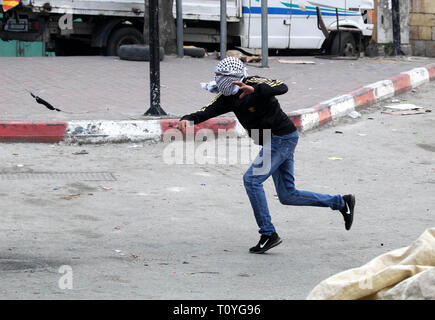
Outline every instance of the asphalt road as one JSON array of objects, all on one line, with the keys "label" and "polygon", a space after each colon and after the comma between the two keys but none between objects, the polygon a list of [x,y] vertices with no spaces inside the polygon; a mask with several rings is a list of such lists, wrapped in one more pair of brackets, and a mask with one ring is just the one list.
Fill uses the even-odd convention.
[{"label": "asphalt road", "polygon": [[[217,164],[219,156],[208,158],[213,163],[167,164],[169,143],[158,143],[90,145],[1,144],[0,163],[0,299],[304,299],[316,284],[335,273],[364,264],[379,254],[408,245],[435,222],[435,200],[433,196],[435,180],[435,83],[430,83],[400,98],[433,111],[422,114],[402,116],[382,113],[385,109],[380,106],[366,110],[359,119],[346,118],[330,126],[302,134],[296,152],[296,184],[298,188],[326,193],[355,193],[357,201],[354,225],[350,231],[345,230],[341,215],[326,208],[282,206],[276,198],[272,180],[266,181],[265,186],[273,221],[284,242],[263,255],[248,254],[248,248],[258,242],[257,228],[241,178],[249,163]],[[218,145],[224,145],[231,140],[219,140]],[[86,153],[74,154],[85,149]]]}]

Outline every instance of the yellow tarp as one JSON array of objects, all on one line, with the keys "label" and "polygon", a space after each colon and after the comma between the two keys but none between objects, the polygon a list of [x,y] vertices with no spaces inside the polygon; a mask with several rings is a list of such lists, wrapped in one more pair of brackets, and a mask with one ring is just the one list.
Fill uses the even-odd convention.
[{"label": "yellow tarp", "polygon": [[326,300],[324,299],[337,300],[374,299],[435,299],[435,228],[430,228],[425,231],[416,241],[409,246],[388,252],[377,257],[361,267],[347,270],[339,273],[328,278],[317,285],[308,295],[306,299],[315,300]]}]

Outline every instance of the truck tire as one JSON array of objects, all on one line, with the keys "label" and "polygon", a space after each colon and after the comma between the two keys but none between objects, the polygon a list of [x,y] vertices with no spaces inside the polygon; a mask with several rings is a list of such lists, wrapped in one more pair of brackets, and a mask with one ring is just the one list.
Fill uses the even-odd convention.
[{"label": "truck tire", "polygon": [[183,50],[185,55],[192,57],[199,58],[203,58],[205,55],[205,49],[191,46],[184,46]]},{"label": "truck tire", "polygon": [[340,37],[337,33],[334,37],[331,48],[331,55],[343,56],[350,57],[354,57],[358,55],[358,48],[357,48],[355,39],[351,32],[342,32],[341,35],[341,45],[340,42]]},{"label": "truck tire", "polygon": [[122,27],[122,28],[115,30],[110,36],[108,40],[106,51],[106,56],[118,56],[119,48],[123,45],[143,44],[144,42],[143,34],[134,27]]},{"label": "truck tire", "polygon": [[[122,45],[119,50],[119,55],[120,59],[124,60],[137,61],[148,61],[150,60],[149,49],[149,45],[133,44],[131,45]],[[160,61],[164,60],[164,56],[165,52],[163,47],[160,47],[159,50]]]}]

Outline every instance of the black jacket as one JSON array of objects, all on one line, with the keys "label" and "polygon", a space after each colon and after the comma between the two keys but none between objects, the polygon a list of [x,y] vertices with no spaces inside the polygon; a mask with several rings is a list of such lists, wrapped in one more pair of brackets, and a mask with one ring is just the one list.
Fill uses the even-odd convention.
[{"label": "black jacket", "polygon": [[[235,95],[229,96],[225,96],[220,93],[206,106],[194,113],[183,116],[180,120],[187,120],[192,121],[196,124],[231,111],[235,114],[240,123],[247,131],[250,137],[253,129],[271,129],[272,135],[285,135],[295,131],[296,127],[286,114],[282,110],[278,101],[274,96],[284,94],[288,91],[287,85],[278,80],[272,80],[256,76],[244,78],[244,83],[254,88],[254,93],[248,94],[241,99],[239,98],[242,92],[241,90]],[[253,141],[257,144],[263,145],[262,130],[259,130],[260,134],[259,141]]]}]

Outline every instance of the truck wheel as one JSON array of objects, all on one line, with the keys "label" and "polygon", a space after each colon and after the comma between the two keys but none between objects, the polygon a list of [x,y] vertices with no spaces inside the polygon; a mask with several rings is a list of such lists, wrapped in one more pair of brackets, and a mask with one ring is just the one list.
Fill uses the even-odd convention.
[{"label": "truck wheel", "polygon": [[340,38],[338,34],[336,34],[333,40],[331,48],[331,55],[336,55],[341,56],[352,57],[357,56],[358,52],[358,50],[356,46],[356,42],[354,36],[349,32],[342,32],[341,35],[341,44],[340,42]]},{"label": "truck wheel", "polygon": [[114,31],[111,35],[109,39],[107,44],[106,55],[109,56],[118,56],[120,45],[136,44],[144,44],[143,34],[136,29],[132,27],[124,27]]},{"label": "truck wheel", "polygon": [[203,58],[205,55],[205,49],[192,46],[184,46],[183,50],[185,55],[192,57],[199,58]]},{"label": "truck wheel", "polygon": [[[132,45],[122,45],[119,50],[119,56],[121,60],[140,61],[150,61],[149,47],[148,45],[134,44]],[[159,47],[159,53],[160,61],[163,61],[165,53],[165,52],[163,47]]]}]

